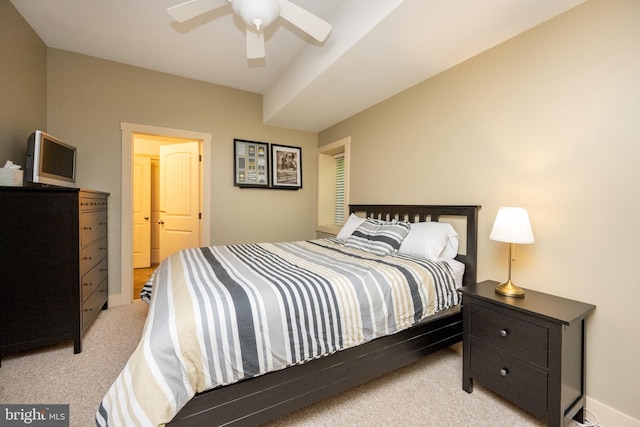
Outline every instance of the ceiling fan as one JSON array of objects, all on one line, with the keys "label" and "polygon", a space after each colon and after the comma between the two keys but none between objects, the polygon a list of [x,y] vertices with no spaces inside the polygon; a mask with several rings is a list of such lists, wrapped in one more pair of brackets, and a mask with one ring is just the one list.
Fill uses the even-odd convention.
[{"label": "ceiling fan", "polygon": [[222,7],[230,3],[235,14],[241,18],[246,24],[246,45],[247,59],[265,58],[265,46],[263,29],[268,26],[280,16],[320,42],[325,40],[332,28],[330,24],[302,8],[292,3],[288,0],[190,0],[184,3],[168,8],[168,12],[177,22],[183,22],[215,9]]}]

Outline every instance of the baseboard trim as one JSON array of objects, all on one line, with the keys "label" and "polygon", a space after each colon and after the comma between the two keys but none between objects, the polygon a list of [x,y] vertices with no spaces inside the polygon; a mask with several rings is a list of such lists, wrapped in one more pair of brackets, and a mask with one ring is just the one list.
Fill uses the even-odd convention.
[{"label": "baseboard trim", "polygon": [[122,294],[113,294],[108,296],[108,306],[110,307],[114,307],[123,305],[127,305],[131,304],[132,300],[131,296],[126,296]]},{"label": "baseboard trim", "polygon": [[586,407],[591,413],[587,412],[586,416],[591,422],[595,422],[594,415],[597,417],[598,425],[601,425],[609,427],[640,427],[640,420],[635,419],[617,410],[594,399],[587,397],[586,402]]}]

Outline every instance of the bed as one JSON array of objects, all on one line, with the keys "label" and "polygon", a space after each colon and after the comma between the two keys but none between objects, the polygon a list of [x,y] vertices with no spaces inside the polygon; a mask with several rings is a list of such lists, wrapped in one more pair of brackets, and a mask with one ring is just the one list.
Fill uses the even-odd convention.
[{"label": "bed", "polygon": [[[456,287],[476,282],[478,206],[402,205],[350,205],[350,212],[359,216],[357,230],[348,232],[348,238],[187,249],[163,261],[151,280],[152,300],[141,343],[103,400],[95,417],[98,425],[153,425],[190,426],[213,425],[259,425],[409,364],[433,352],[462,340],[462,316]],[[431,261],[393,246],[409,235],[404,234],[393,243],[392,233],[415,232],[428,221],[455,220],[462,219],[455,228],[465,249],[443,261]],[[377,240],[367,235],[366,226],[374,227]],[[462,265],[459,278],[451,266]],[[180,314],[188,306],[186,322]],[[360,246],[375,241],[376,248]],[[392,252],[385,252],[391,238]],[[225,298],[232,303],[220,305]]]}]

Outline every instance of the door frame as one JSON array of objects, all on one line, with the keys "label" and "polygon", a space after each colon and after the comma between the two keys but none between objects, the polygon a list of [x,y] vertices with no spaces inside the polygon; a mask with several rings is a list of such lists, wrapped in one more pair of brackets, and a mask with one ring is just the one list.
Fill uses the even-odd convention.
[{"label": "door frame", "polygon": [[121,122],[122,143],[121,226],[121,255],[120,294],[109,295],[109,305],[113,306],[130,304],[133,300],[133,214],[132,210],[133,202],[132,181],[133,155],[133,135],[137,133],[202,141],[202,183],[201,187],[202,207],[201,240],[202,246],[210,246],[211,193],[212,135],[208,133]]}]

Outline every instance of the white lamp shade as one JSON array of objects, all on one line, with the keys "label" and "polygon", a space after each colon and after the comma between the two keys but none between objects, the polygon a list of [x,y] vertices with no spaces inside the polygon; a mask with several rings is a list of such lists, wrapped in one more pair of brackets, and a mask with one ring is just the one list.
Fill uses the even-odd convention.
[{"label": "white lamp shade", "polygon": [[489,238],[496,241],[521,244],[527,244],[535,242],[527,211],[524,207],[501,207],[498,212]]}]

